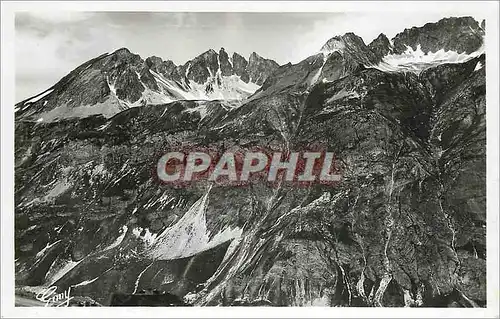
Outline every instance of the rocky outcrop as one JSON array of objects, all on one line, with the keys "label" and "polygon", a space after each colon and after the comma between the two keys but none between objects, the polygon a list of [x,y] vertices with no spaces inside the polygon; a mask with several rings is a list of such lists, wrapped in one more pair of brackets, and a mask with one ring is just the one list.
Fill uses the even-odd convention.
[{"label": "rocky outcrop", "polygon": [[[109,117],[129,107],[164,103],[176,100],[211,100],[215,99],[242,100],[252,94],[278,66],[274,61],[262,58],[255,53],[251,56],[251,63],[236,53],[230,58],[223,48],[218,53],[213,50],[209,50],[183,65],[177,66],[170,60],[164,61],[155,55],[144,60],[138,55],[132,53],[124,47],[110,54],[106,54],[83,64],[48,90],[48,94],[40,94],[41,98],[34,97],[18,103],[16,107],[16,117],[28,120],[38,120],[51,121],[74,117],[82,117],[99,114]],[[232,79],[233,75],[237,75],[240,79]]]},{"label": "rocky outcrop", "polygon": [[359,63],[366,64],[370,64],[377,63],[379,58],[376,56],[364,42],[362,38],[358,36],[353,33],[347,33],[341,36],[336,36],[327,41],[320,51],[327,54],[337,52]]},{"label": "rocky outcrop", "polygon": [[185,82],[185,78],[179,73],[176,65],[170,60],[164,61],[158,57],[154,56],[146,58],[145,63],[146,68],[150,69],[157,73],[162,75],[164,78],[182,82]]},{"label": "rocky outcrop", "polygon": [[392,47],[389,40],[385,34],[382,33],[368,45],[368,48],[377,56],[377,60],[381,60],[382,58],[388,54],[392,53]]},{"label": "rocky outcrop", "polygon": [[248,61],[243,57],[237,53],[235,52],[232,57],[233,62],[233,66],[235,74],[239,76],[245,83],[248,83],[250,79],[249,76],[247,69],[248,63]]},{"label": "rocky outcrop", "polygon": [[231,64],[230,59],[224,48],[221,48],[219,52],[219,59],[221,74],[224,76],[229,76],[233,74],[235,74],[234,71],[232,63]]}]

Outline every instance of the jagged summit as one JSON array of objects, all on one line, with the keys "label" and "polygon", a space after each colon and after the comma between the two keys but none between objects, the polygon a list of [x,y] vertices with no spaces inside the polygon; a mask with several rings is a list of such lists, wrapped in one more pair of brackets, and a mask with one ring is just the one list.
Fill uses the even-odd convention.
[{"label": "jagged summit", "polygon": [[390,40],[382,33],[368,45],[357,35],[351,32],[332,37],[322,46],[318,56],[314,55],[295,65],[287,64],[280,68],[278,63],[253,52],[247,58],[236,52],[229,54],[223,46],[217,51],[211,48],[181,65],[177,65],[172,61],[155,56],[144,59],[124,47],[86,62],[68,74],[50,89],[16,105],[16,116],[27,119],[49,121],[70,117],[80,117],[95,114],[102,114],[109,117],[125,109],[137,106],[166,103],[178,100],[243,100],[258,91],[278,92],[281,88],[300,87],[307,89],[320,81],[333,81],[364,68],[376,68],[385,72],[408,72],[419,73],[428,68],[443,63],[464,62],[482,53],[484,27],[471,17],[443,18],[436,23],[428,23],[423,26],[406,29]]},{"label": "jagged summit", "polygon": [[[273,62],[253,54],[245,56],[220,49],[194,58],[180,66],[158,57],[141,58],[126,51],[102,55],[79,66],[47,91],[19,106],[15,124],[15,292],[38,292],[51,285],[78,298],[91,298],[106,306],[124,292],[143,298],[142,290],[168,291],[194,306],[471,307],[487,306],[486,167],[486,56],[447,55],[442,48],[433,54],[411,49],[411,45],[437,45],[446,32],[434,33],[427,29],[401,43],[410,46],[402,53],[385,51],[391,42],[383,34],[368,45],[352,33],[329,40],[331,52],[314,54],[295,64],[288,63],[273,70],[255,94],[241,102],[227,102],[229,98],[250,93]],[[342,180],[334,185],[313,184],[305,187],[287,181],[284,173],[275,184],[262,180],[235,187],[203,179],[202,171],[188,186],[158,182],[157,171],[174,167],[158,164],[158,158],[167,152],[208,151],[218,158],[224,150],[235,154],[307,151],[315,149],[335,153],[335,169],[340,169]],[[198,97],[227,100],[194,101]],[[306,168],[297,166],[296,175]],[[373,57],[383,60],[374,64]]]},{"label": "jagged summit", "polygon": [[345,41],[344,36],[335,36],[328,40],[323,46],[320,51],[320,52],[329,53],[337,51],[343,51],[345,48]]},{"label": "jagged summit", "polygon": [[449,18],[445,18],[433,23],[428,23],[420,27],[416,27],[408,28],[398,34],[390,41],[385,34],[382,33],[367,46],[365,44],[362,38],[351,32],[335,36],[328,40],[319,51],[328,54],[335,52],[362,52],[369,55],[373,54],[377,57],[368,57],[368,60],[375,61],[390,53],[401,54],[405,52],[409,47],[416,51],[419,46],[423,53],[436,52],[440,50],[469,54],[478,50],[483,45],[484,29],[473,17],[453,17]]},{"label": "jagged summit", "polygon": [[390,41],[385,34],[382,33],[368,45],[368,47],[373,53],[379,57],[383,57],[392,52],[392,46],[390,42]]},{"label": "jagged summit", "polygon": [[252,52],[250,56],[249,55],[249,60],[263,59],[262,57],[255,52]]},{"label": "jagged summit", "polygon": [[331,54],[337,52],[343,55],[347,55],[360,62],[366,64],[372,64],[377,62],[381,58],[377,56],[367,47],[362,38],[351,32],[348,32],[341,36],[336,36],[327,41],[323,47],[321,48],[320,52],[324,54]]}]

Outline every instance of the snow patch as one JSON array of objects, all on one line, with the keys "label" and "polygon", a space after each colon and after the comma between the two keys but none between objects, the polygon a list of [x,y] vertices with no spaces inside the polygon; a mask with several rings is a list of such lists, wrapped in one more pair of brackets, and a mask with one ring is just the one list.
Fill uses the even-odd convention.
[{"label": "snow patch", "polygon": [[97,128],[98,132],[99,131],[103,130],[110,126],[111,122],[107,122],[109,123],[106,123]]},{"label": "snow patch", "polygon": [[[256,92],[261,87],[253,82],[244,83],[238,75],[232,75],[230,76],[225,76],[219,77],[220,81],[220,86],[217,82],[216,78],[209,78],[205,83],[201,84],[195,83],[194,80],[191,84],[191,88],[190,93],[196,97],[195,100],[241,100]],[[208,92],[206,91],[207,85],[211,85],[213,90]]]},{"label": "snow patch", "polygon": [[29,206],[29,205],[45,203],[51,202],[64,193],[68,190],[69,190],[72,185],[71,183],[66,180],[61,180],[63,181],[57,181],[55,184],[46,195],[41,198],[36,198],[23,205],[25,206]]},{"label": "snow patch", "polygon": [[140,280],[142,276],[147,270],[148,269],[152,266],[154,262],[153,262],[146,267],[145,268],[141,273],[139,273],[137,280],[136,280],[134,289],[133,293],[134,295],[137,291],[140,281]]},{"label": "snow patch", "polygon": [[342,99],[347,99],[358,98],[361,96],[355,91],[346,91],[344,88],[341,90],[332,97],[327,100],[326,104],[332,103],[334,101]]},{"label": "snow patch", "polygon": [[116,90],[115,85],[110,83],[109,81],[109,77],[107,80],[107,82],[108,86],[111,92],[115,97],[116,95]]},{"label": "snow patch", "polygon": [[187,77],[191,67],[191,64],[190,61],[186,69],[185,73],[185,77]]},{"label": "snow patch", "polygon": [[109,118],[122,111],[128,107],[124,106],[117,97],[113,96],[109,96],[104,102],[100,102],[93,105],[85,105],[73,107],[69,106],[65,104],[58,106],[51,110],[40,114],[40,119],[37,121],[51,122],[63,119],[72,118],[84,118],[92,115],[99,114]]}]

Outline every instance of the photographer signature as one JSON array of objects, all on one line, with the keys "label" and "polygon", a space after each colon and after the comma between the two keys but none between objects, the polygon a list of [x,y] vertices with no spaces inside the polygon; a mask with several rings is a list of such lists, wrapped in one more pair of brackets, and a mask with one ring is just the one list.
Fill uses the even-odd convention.
[{"label": "photographer signature", "polygon": [[45,307],[69,307],[69,301],[74,298],[70,296],[71,286],[65,291],[61,293],[56,294],[57,288],[56,286],[52,286],[47,288],[40,292],[36,295],[36,299],[40,301],[45,302]]}]

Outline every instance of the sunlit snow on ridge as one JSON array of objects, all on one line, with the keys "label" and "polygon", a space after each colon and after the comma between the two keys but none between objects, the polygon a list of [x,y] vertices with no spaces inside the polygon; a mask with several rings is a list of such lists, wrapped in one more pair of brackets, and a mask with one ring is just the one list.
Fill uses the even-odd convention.
[{"label": "sunlit snow on ridge", "polygon": [[424,53],[422,50],[420,45],[418,45],[416,50],[408,46],[406,51],[401,54],[387,54],[378,65],[372,66],[368,66],[386,72],[412,72],[417,74],[430,67],[442,64],[453,63],[463,63],[484,53],[485,52],[484,43],[478,50],[469,54],[465,53],[458,53],[455,51],[445,51],[442,49],[436,52],[432,52]]}]

